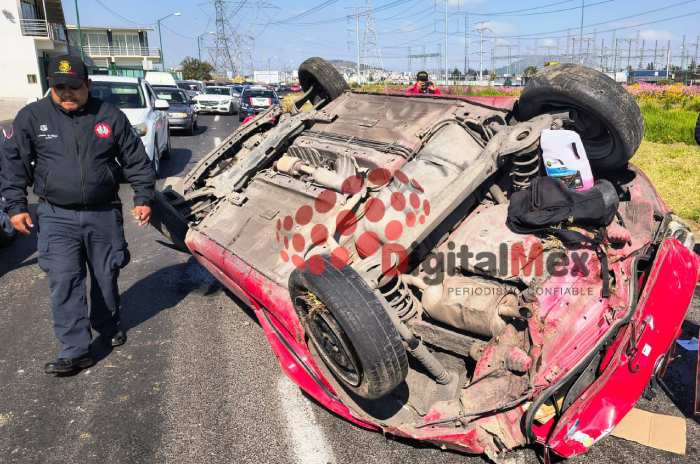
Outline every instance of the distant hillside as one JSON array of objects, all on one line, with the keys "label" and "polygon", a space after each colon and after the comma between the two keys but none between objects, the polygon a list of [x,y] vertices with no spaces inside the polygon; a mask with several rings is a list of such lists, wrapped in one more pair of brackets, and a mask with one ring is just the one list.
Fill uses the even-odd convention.
[{"label": "distant hillside", "polygon": [[[336,59],[329,59],[327,61],[334,65],[339,71],[339,72],[348,74],[356,72],[356,62],[352,61]],[[364,63],[361,67],[362,72],[369,69]],[[378,69],[382,70],[381,68]]]}]

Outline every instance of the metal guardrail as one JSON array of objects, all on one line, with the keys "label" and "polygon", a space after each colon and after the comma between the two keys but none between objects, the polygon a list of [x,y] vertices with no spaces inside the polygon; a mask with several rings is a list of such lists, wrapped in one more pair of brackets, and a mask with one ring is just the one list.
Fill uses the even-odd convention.
[{"label": "metal guardrail", "polygon": [[20,25],[21,31],[23,36],[42,37],[49,37],[49,29],[47,20],[37,19],[20,19]]},{"label": "metal guardrail", "polygon": [[56,41],[67,42],[64,26],[56,23],[51,23],[43,19],[20,19],[20,28],[23,36],[48,38]]},{"label": "metal guardrail", "polygon": [[83,50],[87,55],[95,57],[96,56],[107,56],[140,57],[154,57],[156,58],[160,56],[160,51],[158,48],[138,47],[102,46],[98,46],[84,45]]}]

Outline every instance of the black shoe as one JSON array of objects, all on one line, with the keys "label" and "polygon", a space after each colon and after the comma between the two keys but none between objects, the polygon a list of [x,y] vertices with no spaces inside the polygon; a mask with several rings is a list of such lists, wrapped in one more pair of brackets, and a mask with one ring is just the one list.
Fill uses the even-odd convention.
[{"label": "black shoe", "polygon": [[83,369],[89,368],[96,363],[89,353],[78,358],[59,358],[54,361],[45,364],[45,373],[61,375],[72,374],[76,373]]},{"label": "black shoe", "polygon": [[127,337],[126,333],[122,330],[118,330],[110,339],[110,345],[113,347],[117,347],[123,345],[127,342]]}]

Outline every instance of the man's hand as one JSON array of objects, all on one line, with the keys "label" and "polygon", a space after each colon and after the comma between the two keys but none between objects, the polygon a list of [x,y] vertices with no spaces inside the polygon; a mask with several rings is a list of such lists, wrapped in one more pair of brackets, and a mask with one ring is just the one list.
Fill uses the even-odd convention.
[{"label": "man's hand", "polygon": [[15,230],[24,235],[29,235],[31,232],[31,230],[34,226],[33,222],[29,213],[25,212],[14,215],[11,218],[11,222]]},{"label": "man's hand", "polygon": [[138,222],[139,226],[144,226],[148,224],[150,220],[152,212],[151,208],[148,206],[136,206],[132,211],[132,215]]}]

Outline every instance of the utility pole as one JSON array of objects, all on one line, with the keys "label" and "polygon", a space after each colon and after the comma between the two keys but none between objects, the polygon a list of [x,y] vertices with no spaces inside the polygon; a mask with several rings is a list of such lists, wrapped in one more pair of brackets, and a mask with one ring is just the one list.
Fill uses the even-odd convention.
[{"label": "utility pole", "polygon": [[680,69],[683,74],[683,81],[685,85],[687,78],[687,73],[685,68],[686,46],[686,35],[683,35],[682,39],[681,52],[681,62]]},{"label": "utility pole", "polygon": [[84,61],[85,59],[83,47],[83,38],[81,28],[80,18],[79,11],[78,0],[75,0],[76,19],[77,23],[77,29],[79,41],[79,46],[81,59]]},{"label": "utility pole", "polygon": [[448,13],[447,15],[448,7],[448,0],[443,0],[444,6],[444,53],[443,60],[444,66],[445,86],[449,86],[448,63]]},{"label": "utility pole", "polygon": [[583,32],[584,18],[585,4],[585,0],[581,0],[581,13],[580,18],[579,39],[579,44],[580,50],[578,51],[582,52],[583,42]]},{"label": "utility pole", "polygon": [[617,71],[617,56],[618,44],[618,40],[616,37],[616,33],[614,30],[612,38],[614,50],[613,51],[613,72],[616,73]]},{"label": "utility pole", "polygon": [[657,68],[658,47],[658,40],[659,39],[655,40],[654,54],[653,63],[653,69],[656,70]]},{"label": "utility pole", "polygon": [[469,70],[469,15],[467,12],[464,16],[464,75],[466,81]]},{"label": "utility pole", "polygon": [[666,65],[667,73],[667,79],[670,79],[670,75],[671,59],[672,59],[671,52],[671,40],[668,40],[667,45],[667,67]]},{"label": "utility pole", "polygon": [[491,29],[485,26],[483,22],[481,22],[479,27],[475,29],[480,35],[480,61],[479,80],[483,82],[483,71],[484,67],[483,63],[484,53],[484,32],[488,31],[491,32]]},{"label": "utility pole", "polygon": [[362,81],[361,76],[361,64],[360,41],[360,16],[359,11],[355,14],[356,32],[356,68],[358,84],[361,84]]},{"label": "utility pole", "polygon": [[179,12],[174,12],[164,17],[157,19],[157,25],[159,38],[160,48],[160,52],[161,70],[165,72],[165,67],[163,47],[161,29],[161,22],[173,16],[179,16],[182,14]]},{"label": "utility pole", "polygon": [[639,69],[645,69],[646,67],[644,63],[645,47],[645,40],[643,39],[642,38],[640,52]]},{"label": "utility pole", "polygon": [[605,39],[603,38],[601,39],[600,60],[600,69],[602,73],[606,72],[604,59],[605,55]]}]

